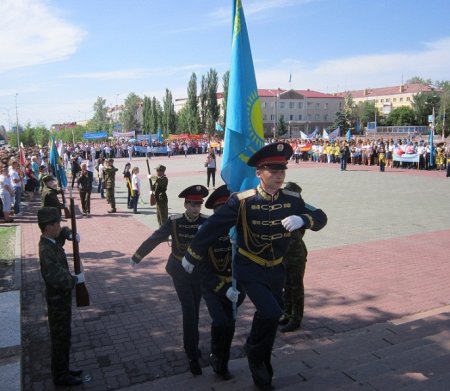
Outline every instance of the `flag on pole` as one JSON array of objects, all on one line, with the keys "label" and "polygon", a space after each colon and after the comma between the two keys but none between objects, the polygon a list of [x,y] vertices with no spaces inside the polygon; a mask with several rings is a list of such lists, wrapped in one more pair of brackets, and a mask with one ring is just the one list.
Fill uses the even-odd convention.
[{"label": "flag on pole", "polygon": [[218,131],[224,131],[224,128],[219,124],[221,123],[217,122],[215,124],[215,130]]},{"label": "flag on pole", "polygon": [[60,187],[65,189],[67,186],[67,179],[65,171],[63,166],[55,143],[55,139],[51,137],[51,145],[50,152],[49,161],[53,174],[56,178]]},{"label": "flag on pole", "polygon": [[325,128],[324,130],[323,128],[322,139],[326,140],[330,140],[330,138]]},{"label": "flag on pole", "polygon": [[434,155],[433,157],[434,151],[434,131],[433,127],[431,127],[429,137],[429,144],[430,148],[429,165],[432,166],[433,166],[434,160]]},{"label": "flag on pole", "polygon": [[246,164],[250,156],[264,145],[264,138],[261,105],[258,93],[247,29],[241,0],[234,0],[232,45],[227,108],[226,130],[224,141],[224,148],[221,169],[221,176],[231,192],[240,191],[256,187],[259,182],[254,167],[250,167]]},{"label": "flag on pole", "polygon": [[350,142],[351,138],[351,131],[349,128],[346,134],[346,138],[347,142]]}]

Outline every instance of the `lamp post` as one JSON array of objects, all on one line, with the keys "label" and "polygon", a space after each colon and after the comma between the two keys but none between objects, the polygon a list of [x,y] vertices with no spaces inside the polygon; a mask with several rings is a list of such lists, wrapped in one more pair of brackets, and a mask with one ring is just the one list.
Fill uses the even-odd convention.
[{"label": "lamp post", "polygon": [[18,93],[16,93],[15,96],[15,101],[16,119],[16,128],[17,146],[19,150],[20,148],[20,142],[19,127],[18,116],[17,101]]}]

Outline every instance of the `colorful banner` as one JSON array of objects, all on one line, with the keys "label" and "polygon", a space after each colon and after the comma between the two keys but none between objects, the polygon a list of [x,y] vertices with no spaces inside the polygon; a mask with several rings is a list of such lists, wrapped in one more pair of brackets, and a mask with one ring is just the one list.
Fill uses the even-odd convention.
[{"label": "colorful banner", "polygon": [[83,136],[84,139],[96,139],[105,138],[109,135],[108,134],[107,132],[97,132],[95,133],[84,133]]},{"label": "colorful banner", "polygon": [[420,158],[420,155],[416,153],[417,154],[407,154],[405,153],[401,155],[394,153],[393,156],[393,161],[404,162],[414,162],[418,163]]},{"label": "colorful banner", "polygon": [[123,137],[124,138],[131,137],[135,137],[135,131],[123,132],[115,132],[115,131],[112,133],[113,137],[119,138]]}]

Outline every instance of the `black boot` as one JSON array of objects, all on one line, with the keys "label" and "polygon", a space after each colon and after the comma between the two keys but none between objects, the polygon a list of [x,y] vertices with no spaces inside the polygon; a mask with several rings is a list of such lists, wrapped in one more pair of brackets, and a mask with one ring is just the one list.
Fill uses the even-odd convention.
[{"label": "black boot", "polygon": [[223,357],[221,366],[220,370],[220,374],[224,380],[229,380],[233,378],[233,376],[230,372],[228,368],[228,361],[229,363],[231,345],[234,335],[235,331],[235,327],[233,326],[231,327],[225,328],[224,332],[224,336],[223,341],[224,339],[223,352]]},{"label": "black boot", "polygon": [[200,375],[202,375],[202,370],[200,365],[198,359],[191,359],[193,360],[189,360],[189,365],[191,373],[195,376]]},{"label": "black boot", "polygon": [[222,362],[222,357],[223,353],[222,350],[224,329],[223,327],[211,326],[211,351],[209,357],[209,362],[215,373],[220,373]]}]

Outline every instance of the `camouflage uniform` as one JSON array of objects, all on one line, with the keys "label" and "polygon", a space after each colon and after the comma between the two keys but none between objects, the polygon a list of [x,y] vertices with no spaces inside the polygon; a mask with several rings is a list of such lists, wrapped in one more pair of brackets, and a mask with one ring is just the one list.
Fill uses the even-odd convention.
[{"label": "camouflage uniform", "polygon": [[44,182],[44,186],[41,195],[41,207],[54,207],[61,210],[65,208],[65,205],[59,201],[58,196],[57,197],[58,191],[55,189],[51,188],[47,186],[46,182]]},{"label": "camouflage uniform", "polygon": [[157,219],[160,227],[167,221],[168,217],[168,198],[166,193],[168,185],[168,179],[165,174],[161,176],[156,178],[154,182],[154,194],[156,199]]},{"label": "camouflage uniform", "polygon": [[71,343],[72,290],[76,284],[76,277],[72,276],[69,269],[65,252],[63,246],[65,240],[69,238],[71,233],[70,229],[65,227],[55,242],[41,235],[39,246],[39,255],[41,271],[42,276],[45,282],[46,298],[48,310],[48,319],[51,343],[51,368],[53,379],[56,383],[69,376],[69,355]]},{"label": "camouflage uniform", "polygon": [[116,211],[116,206],[114,193],[115,181],[115,175],[118,170],[117,168],[112,165],[112,163],[110,163],[111,165],[104,168],[103,171],[103,181],[104,187],[106,190],[106,198],[111,207],[111,211]]}]

